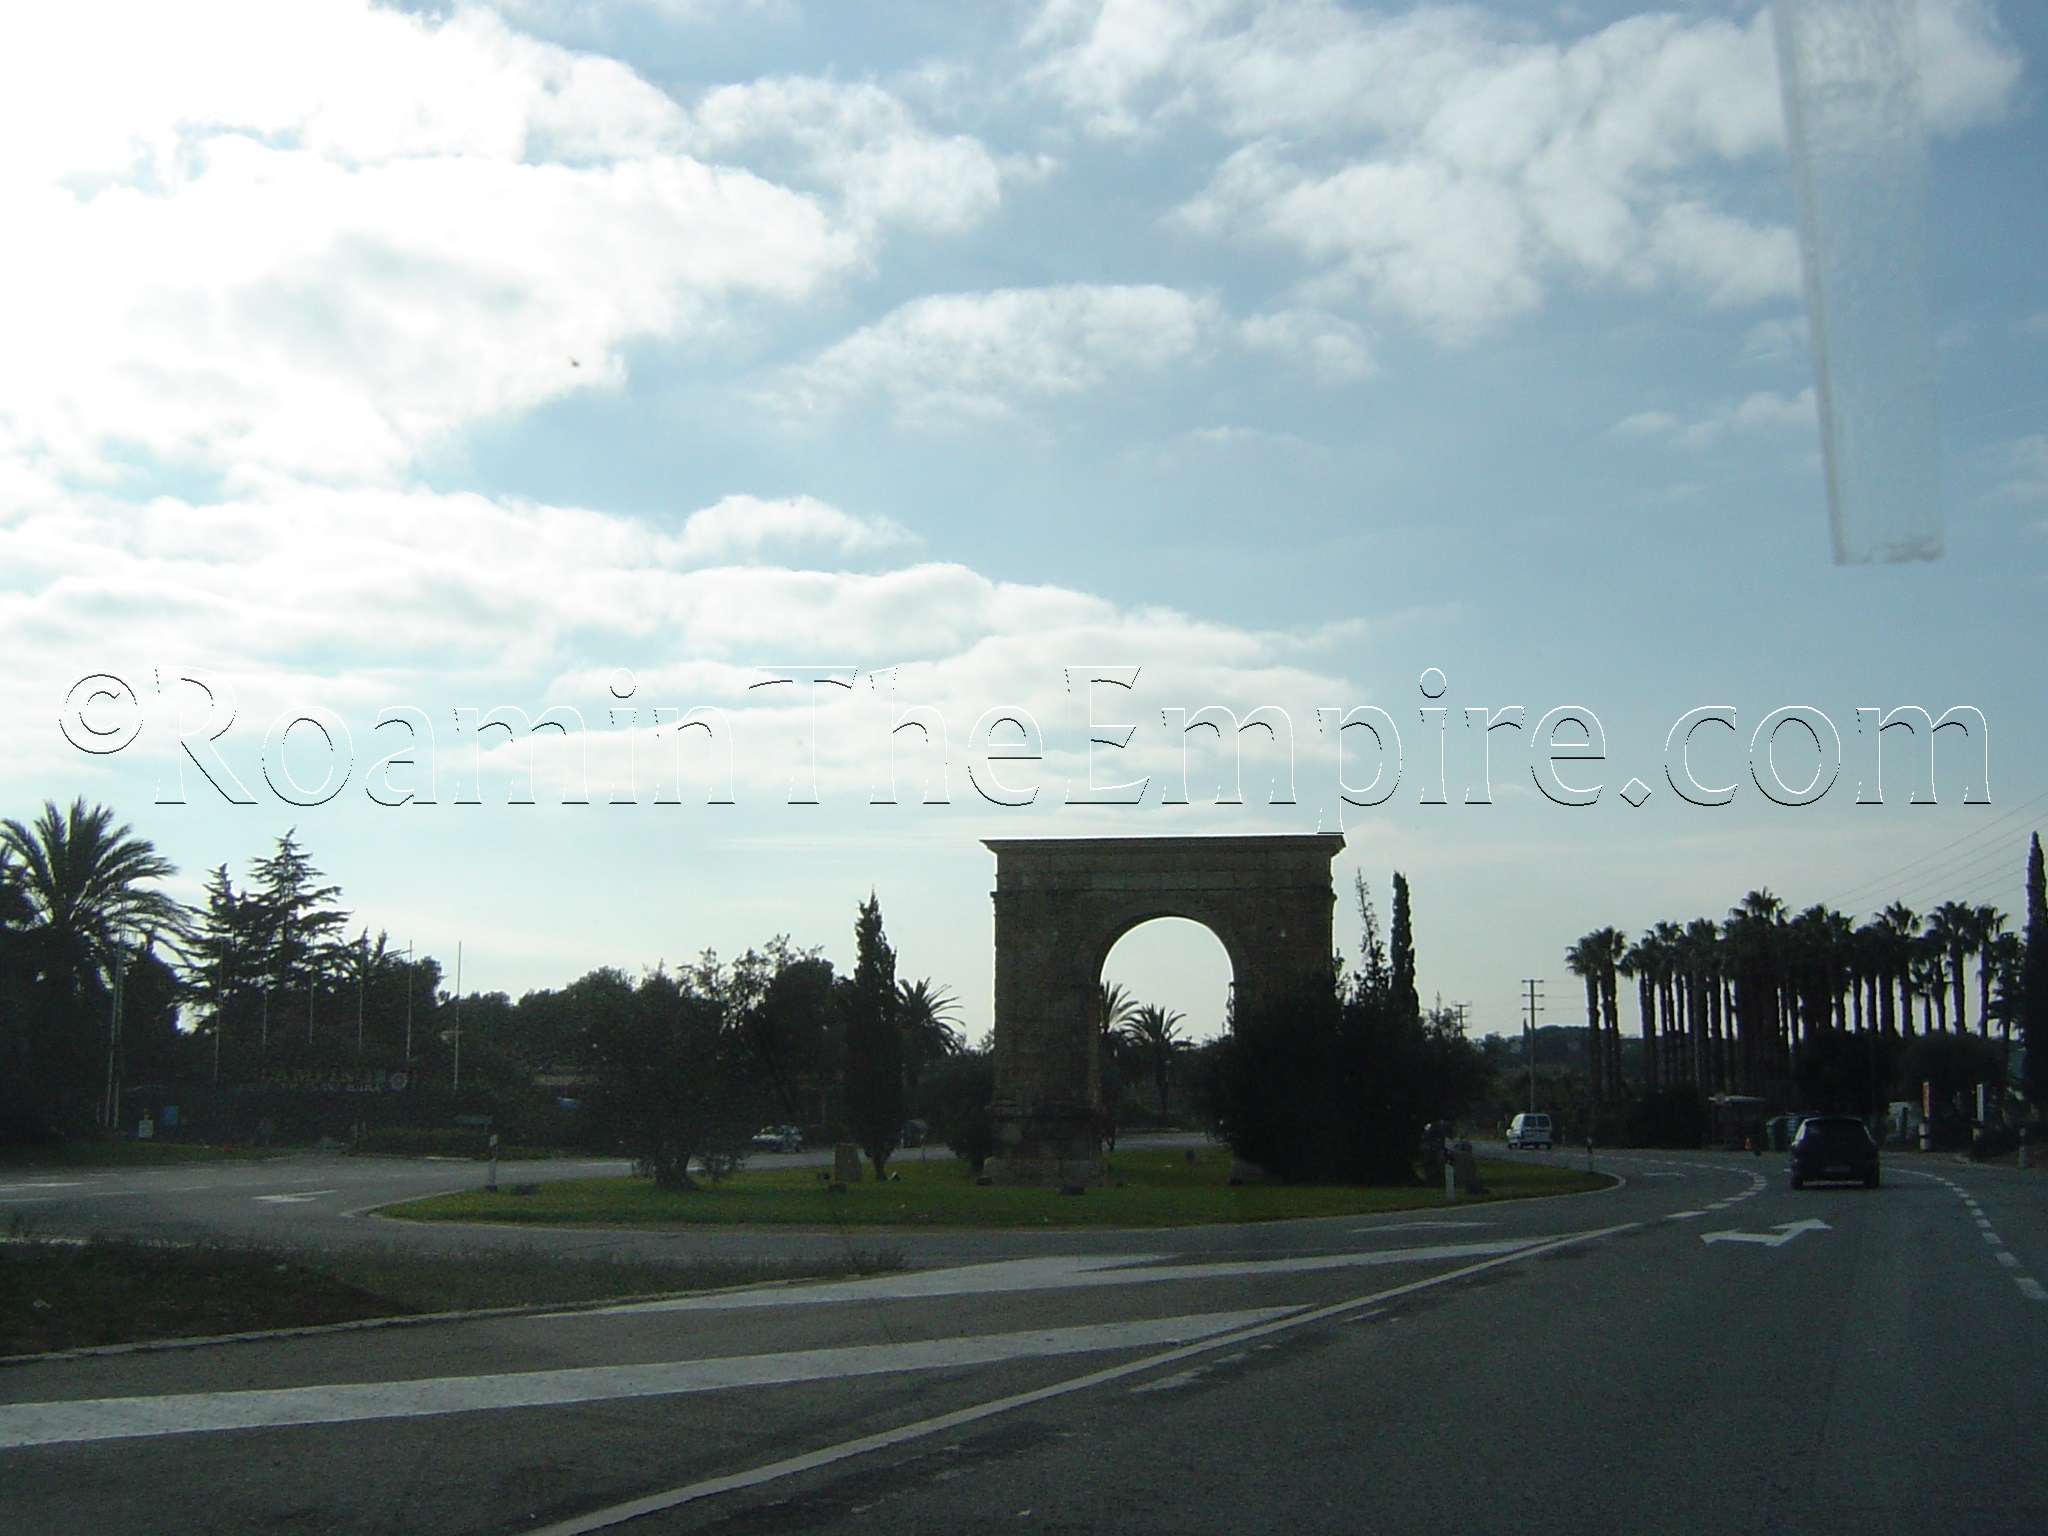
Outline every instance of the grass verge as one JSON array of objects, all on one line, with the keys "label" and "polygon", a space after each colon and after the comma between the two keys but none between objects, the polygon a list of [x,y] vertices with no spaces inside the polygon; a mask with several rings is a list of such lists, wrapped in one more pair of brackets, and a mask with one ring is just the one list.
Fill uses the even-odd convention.
[{"label": "grass verge", "polygon": [[79,1347],[334,1324],[373,1318],[506,1307],[568,1305],[777,1280],[837,1277],[899,1268],[901,1257],[884,1251],[825,1262],[661,1261],[482,1250],[449,1255],[423,1255],[395,1249],[303,1253],[224,1245],[168,1246],[116,1240],[47,1241],[31,1238],[0,1239],[0,1357]]},{"label": "grass verge", "polygon": [[[568,1179],[541,1185],[530,1196],[472,1191],[386,1206],[380,1214],[409,1220],[671,1228],[708,1224],[856,1225],[894,1227],[1149,1227],[1248,1222],[1443,1207],[1440,1187],[1229,1185],[1227,1150],[1206,1148],[1193,1155],[1162,1149],[1121,1151],[1110,1158],[1111,1180],[1077,1197],[1039,1188],[978,1187],[964,1162],[908,1159],[891,1165],[898,1177],[880,1184],[869,1180],[836,1193],[810,1168],[748,1171],[688,1192],[665,1191],[644,1178]],[[1571,1193],[1607,1187],[1614,1181],[1603,1175],[1524,1162],[1481,1160],[1478,1171],[1488,1194],[1462,1197],[1460,1204]]]}]

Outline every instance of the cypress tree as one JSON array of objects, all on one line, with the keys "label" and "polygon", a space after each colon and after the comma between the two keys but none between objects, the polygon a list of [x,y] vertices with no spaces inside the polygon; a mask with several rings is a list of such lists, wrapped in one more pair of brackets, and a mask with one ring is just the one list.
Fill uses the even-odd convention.
[{"label": "cypress tree", "polygon": [[2021,974],[2020,1034],[2025,1051],[2023,1090],[2026,1098],[2036,1105],[2048,1105],[2048,876],[2044,876],[2043,850],[2038,832],[2032,835],[2028,865],[2024,956]]},{"label": "cypress tree", "polygon": [[1409,887],[1403,874],[1396,872],[1393,877],[1393,890],[1389,945],[1389,959],[1391,974],[1391,999],[1396,1018],[1404,1023],[1420,1019],[1420,1007],[1415,975],[1415,955],[1412,937]]},{"label": "cypress tree", "polygon": [[845,1103],[854,1138],[873,1165],[877,1179],[883,1176],[887,1159],[898,1146],[904,1117],[903,1054],[894,954],[884,934],[878,899],[873,895],[860,907],[856,926],[857,964],[846,995],[846,1028]]}]

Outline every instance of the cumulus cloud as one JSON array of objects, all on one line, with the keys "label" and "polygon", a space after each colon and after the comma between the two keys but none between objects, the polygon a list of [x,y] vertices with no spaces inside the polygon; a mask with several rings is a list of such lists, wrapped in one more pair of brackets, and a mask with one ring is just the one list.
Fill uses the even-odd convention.
[{"label": "cumulus cloud", "polygon": [[733,495],[690,516],[674,546],[677,561],[684,564],[758,564],[773,554],[786,558],[814,555],[853,557],[915,544],[915,535],[888,518],[861,519],[808,496],[771,501],[748,495]]},{"label": "cumulus cloud", "polygon": [[989,419],[1013,415],[1020,402],[1048,400],[1097,388],[1116,376],[1151,373],[1196,353],[1221,320],[1214,300],[1158,285],[1076,285],[930,296],[912,301],[835,344],[785,377],[775,390],[783,402],[819,411],[855,401],[883,404],[910,420]]},{"label": "cumulus cloud", "polygon": [[1816,424],[1816,393],[1811,387],[1791,397],[1760,390],[1690,421],[1668,411],[1652,410],[1635,413],[1623,419],[1612,429],[1617,435],[1664,440],[1692,450],[1712,447],[1731,435],[1790,437],[1814,432]]},{"label": "cumulus cloud", "polygon": [[[1189,228],[1220,238],[1265,240],[1297,253],[1329,293],[1352,289],[1448,340],[1468,337],[1538,304],[1559,280],[1680,287],[1720,303],[1746,303],[1797,292],[1797,250],[1790,235],[1711,195],[1714,176],[1776,147],[1782,130],[1768,20],[1640,14],[1571,41],[1543,41],[1473,8],[1428,5],[1394,16],[1359,12],[1327,0],[1051,0],[1028,33],[1041,55],[1036,80],[1098,132],[1129,136],[1195,116],[1236,143],[1179,218]],[[2002,111],[2018,77],[2019,59],[1979,0],[1934,0],[1922,10],[1928,120],[1950,132]]]},{"label": "cumulus cloud", "polygon": [[711,159],[746,154],[749,163],[775,167],[778,177],[830,190],[852,222],[865,229],[889,223],[920,231],[947,232],[967,227],[999,202],[1002,168],[980,141],[965,135],[939,135],[922,128],[902,100],[877,85],[798,77],[781,77],[720,87],[706,94],[692,112],[693,139]]},{"label": "cumulus cloud", "polygon": [[2000,496],[2017,501],[2048,501],[2048,435],[2032,434],[2012,441],[2006,448],[2005,477],[1997,488]]},{"label": "cumulus cloud", "polygon": [[1239,326],[1239,337],[1247,347],[1307,365],[1321,382],[1338,383],[1363,377],[1373,372],[1373,363],[1364,333],[1354,323],[1316,308],[1293,307],[1246,318]]},{"label": "cumulus cloud", "polygon": [[[1144,689],[1124,706],[1147,724],[1133,773],[1178,774],[1178,746],[1157,729],[1161,707],[1281,705],[1291,716],[1303,764],[1331,747],[1316,735],[1316,707],[1348,701],[1342,681],[1302,665],[1317,639],[1206,623],[1169,609],[1127,607],[1075,588],[998,581],[957,563],[905,563],[865,572],[808,568],[757,558],[771,542],[870,550],[897,542],[897,530],[805,497],[778,503],[731,497],[670,531],[596,511],[408,489],[299,490],[282,506],[259,497],[203,506],[163,499],[141,510],[85,500],[0,524],[0,564],[12,578],[0,601],[0,639],[11,659],[0,697],[14,719],[46,718],[73,678],[107,669],[134,680],[146,706],[152,669],[204,668],[230,681],[246,721],[225,749],[245,784],[255,784],[263,721],[308,702],[338,711],[363,744],[384,706],[418,706],[446,732],[458,707],[570,705],[587,724],[581,743],[548,740],[537,759],[553,794],[585,773],[600,792],[625,762],[625,740],[607,727],[611,671],[628,659],[638,680],[637,706],[723,709],[737,745],[742,803],[779,803],[790,780],[792,743],[809,733],[808,688],[759,689],[762,667],[844,665],[860,686],[824,694],[818,782],[838,797],[862,797],[887,769],[888,711],[929,705],[947,721],[955,798],[973,800],[961,770],[972,726],[994,705],[1023,705],[1048,734],[1045,777],[1057,786],[1086,773],[1086,685],[1077,697],[1065,669],[1092,660],[1144,667]],[[80,765],[53,728],[0,739],[0,770],[21,778]],[[1285,782],[1283,746],[1247,739],[1247,787]],[[496,797],[528,748],[495,738],[484,760]],[[1219,771],[1207,738],[1190,748],[1211,782]]]},{"label": "cumulus cloud", "polygon": [[[714,332],[736,301],[794,302],[865,259],[887,228],[955,229],[984,213],[997,195],[993,164],[973,140],[928,135],[879,87],[786,80],[715,93],[690,110],[619,63],[524,37],[481,8],[429,18],[355,0],[278,7],[255,0],[211,0],[178,8],[107,3],[9,10],[0,34],[0,189],[9,207],[9,237],[0,256],[0,329],[9,337],[9,367],[0,378],[0,455],[45,479],[102,484],[138,460],[214,473],[242,488],[275,475],[339,483],[387,483],[450,430],[623,379],[625,343]],[[786,181],[748,159],[795,143]]]}]

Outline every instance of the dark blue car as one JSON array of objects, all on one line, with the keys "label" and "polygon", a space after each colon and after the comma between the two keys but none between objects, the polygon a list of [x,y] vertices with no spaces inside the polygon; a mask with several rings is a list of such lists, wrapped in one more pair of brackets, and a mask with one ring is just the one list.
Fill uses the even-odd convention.
[{"label": "dark blue car", "polygon": [[1851,1116],[1821,1115],[1803,1119],[1789,1147],[1789,1184],[1796,1190],[1813,1181],[1859,1182],[1870,1189],[1880,1186],[1878,1145],[1863,1122]]}]

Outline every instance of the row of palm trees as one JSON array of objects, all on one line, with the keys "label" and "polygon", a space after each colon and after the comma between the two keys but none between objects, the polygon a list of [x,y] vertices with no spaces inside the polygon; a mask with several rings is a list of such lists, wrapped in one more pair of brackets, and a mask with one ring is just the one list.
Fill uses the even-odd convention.
[{"label": "row of palm trees", "polygon": [[1170,1081],[1174,1064],[1189,1042],[1181,1030],[1185,1015],[1153,1004],[1141,1004],[1120,984],[1100,984],[1098,1013],[1099,1059],[1110,1064],[1132,1055],[1151,1074],[1162,1116],[1170,1113]]},{"label": "row of palm trees", "polygon": [[2018,1015],[2024,945],[1997,907],[1945,901],[1923,916],[1896,900],[1862,924],[1821,903],[1794,914],[1769,890],[1750,891],[1723,921],[1658,922],[1633,942],[1612,926],[1595,929],[1569,946],[1565,963],[1586,987],[1592,1090],[1597,1098],[1618,1099],[1623,1092],[1616,978],[1631,977],[1636,982],[1648,1088],[1693,1084],[1705,1091],[1769,1094],[1783,1090],[1798,1043],[1819,1029],[1874,1031],[1897,1037],[1970,1030],[1974,989],[1976,1034],[2009,1039]]}]

